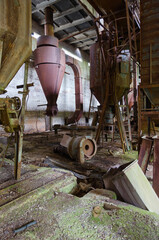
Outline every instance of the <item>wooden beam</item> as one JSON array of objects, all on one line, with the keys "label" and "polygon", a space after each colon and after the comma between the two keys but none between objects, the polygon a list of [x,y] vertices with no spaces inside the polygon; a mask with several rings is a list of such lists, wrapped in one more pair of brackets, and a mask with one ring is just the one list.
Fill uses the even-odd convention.
[{"label": "wooden beam", "polygon": [[77,31],[67,35],[63,38],[58,41],[61,42],[62,42],[68,39],[80,34],[95,28],[95,26],[91,26],[90,28],[87,28],[80,31]]},{"label": "wooden beam", "polygon": [[54,29],[54,33],[64,30],[66,30],[68,28],[79,25],[81,24],[92,20],[90,16],[85,17],[87,18],[82,18],[78,20],[74,21],[71,23],[66,24],[59,27],[57,27]]},{"label": "wooden beam", "polygon": [[2,59],[3,45],[3,41],[0,40],[0,69],[1,67]]},{"label": "wooden beam", "polygon": [[[72,8],[67,10],[67,11],[62,12],[58,12],[54,13],[53,18],[54,22],[55,21],[59,19],[75,12],[77,12],[82,9],[82,6],[78,5],[78,6]],[[42,25],[45,24],[45,19],[41,20],[40,24]]]},{"label": "wooden beam", "polygon": [[88,42],[79,43],[75,46],[77,47],[81,47],[91,45],[96,42],[94,41],[90,39],[91,40],[86,41]]},{"label": "wooden beam", "polygon": [[86,46],[84,47],[79,48],[83,51],[89,50],[91,46]]},{"label": "wooden beam", "polygon": [[68,11],[65,11],[61,13],[55,13],[53,18],[55,19],[53,20],[56,20],[62,17],[64,17],[68,15],[78,11],[82,9],[82,6],[80,5],[77,6],[72,8],[67,10]]},{"label": "wooden beam", "polygon": [[98,14],[94,7],[86,0],[79,0],[79,2],[83,8],[87,13],[89,15],[93,18],[91,19],[95,19],[98,15]]},{"label": "wooden beam", "polygon": [[69,42],[70,44],[74,44],[77,43],[81,41],[85,41],[89,39],[91,40],[92,38],[96,38],[97,36],[95,33],[94,35],[86,36],[82,38],[77,39]]},{"label": "wooden beam", "polygon": [[44,1],[40,3],[35,6],[37,8],[33,10],[32,9],[32,14],[37,12],[41,10],[43,10],[47,7],[60,1],[61,0],[49,0],[45,1],[45,0]]}]

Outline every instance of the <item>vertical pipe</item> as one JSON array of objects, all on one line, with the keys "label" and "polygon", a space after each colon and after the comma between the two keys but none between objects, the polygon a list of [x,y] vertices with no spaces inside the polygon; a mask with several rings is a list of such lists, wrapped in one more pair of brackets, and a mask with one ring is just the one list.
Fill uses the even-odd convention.
[{"label": "vertical pipe", "polygon": [[139,85],[138,87],[138,154],[140,151],[141,137],[141,89]]},{"label": "vertical pipe", "polygon": [[152,84],[152,43],[150,43],[150,84]]},{"label": "vertical pipe", "polygon": [[46,7],[45,10],[45,18],[44,31],[44,35],[53,36],[54,36],[53,23],[53,12],[52,8],[48,7]]},{"label": "vertical pipe", "polygon": [[15,133],[15,139],[16,143],[15,150],[15,165],[14,172],[15,178],[16,180],[20,179],[21,173],[21,169],[22,153],[23,141],[24,123],[25,109],[26,99],[28,92],[27,84],[28,76],[28,72],[29,62],[26,62],[25,64],[24,79],[23,96],[22,101],[22,105],[20,119],[20,132],[18,129]]}]

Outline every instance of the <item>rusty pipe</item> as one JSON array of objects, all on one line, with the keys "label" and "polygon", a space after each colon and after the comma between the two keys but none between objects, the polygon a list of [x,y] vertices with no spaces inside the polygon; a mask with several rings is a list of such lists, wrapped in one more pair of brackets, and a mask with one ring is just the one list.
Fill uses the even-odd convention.
[{"label": "rusty pipe", "polygon": [[83,113],[83,94],[82,85],[81,72],[80,67],[76,61],[72,58],[67,56],[66,63],[67,65],[71,67],[74,73],[75,87],[75,95],[76,109],[73,115],[67,118],[65,118],[65,123],[66,125],[78,122],[81,117],[82,117]]},{"label": "rusty pipe", "polygon": [[54,36],[53,21],[53,9],[49,7],[46,7],[45,10],[45,18],[44,31],[44,35],[50,36]]},{"label": "rusty pipe", "polygon": [[56,148],[56,151],[59,152],[63,153],[68,155],[71,159],[76,160],[82,164],[86,163],[84,162],[88,160],[89,160],[96,154],[97,150],[97,146],[95,140],[90,137],[71,137],[67,135],[64,135],[60,143],[60,144],[59,148]]}]

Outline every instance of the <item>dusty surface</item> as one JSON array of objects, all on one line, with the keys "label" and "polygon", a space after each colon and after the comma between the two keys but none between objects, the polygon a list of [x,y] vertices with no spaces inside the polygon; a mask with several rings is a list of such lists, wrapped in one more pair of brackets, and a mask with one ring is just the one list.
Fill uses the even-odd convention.
[{"label": "dusty surface", "polygon": [[[55,136],[53,133],[40,133],[42,134],[25,135],[24,138],[22,176],[18,182],[14,180],[13,172],[14,168],[14,138],[9,146],[4,163],[0,170],[0,240],[17,239],[21,240],[28,239],[45,240],[49,239],[64,240],[83,240],[90,239],[94,240],[98,239],[137,240],[143,239],[150,240],[159,240],[159,216],[132,206],[124,204],[115,200],[111,200],[111,198],[116,199],[116,195],[112,192],[107,192],[103,194],[103,190],[99,190],[105,187],[103,177],[110,168],[115,168],[123,164],[131,161],[137,158],[137,151],[132,151],[123,155],[119,142],[113,143],[104,143],[102,149],[100,146],[95,157],[86,163],[83,167],[65,156],[54,153],[53,148],[58,145],[61,139],[62,135]],[[15,235],[14,230],[19,228],[34,220],[36,224],[16,234]],[[96,207],[100,209],[100,214],[94,215],[92,210]],[[152,176],[152,166],[150,165],[147,172],[150,179]],[[106,203],[116,205],[110,207]],[[60,168],[71,170],[66,171]]]},{"label": "dusty surface", "polygon": [[[64,193],[55,192],[54,186],[51,187],[39,188],[36,192],[32,192],[18,199],[14,202],[7,204],[0,208],[0,236],[2,240],[11,239],[17,239],[21,240],[26,239],[46,240],[50,239],[63,240],[80,240],[89,239],[94,240],[99,239],[129,240],[144,239],[148,240],[151,239],[155,240],[159,239],[159,216],[137,208],[128,205],[124,205],[120,202],[101,196],[97,196],[90,193],[81,198]],[[15,235],[14,230],[34,220],[38,223]],[[99,206],[101,210],[100,214],[96,217],[93,216],[93,209],[97,206]],[[115,206],[108,209],[105,205],[108,206],[111,205]]]}]

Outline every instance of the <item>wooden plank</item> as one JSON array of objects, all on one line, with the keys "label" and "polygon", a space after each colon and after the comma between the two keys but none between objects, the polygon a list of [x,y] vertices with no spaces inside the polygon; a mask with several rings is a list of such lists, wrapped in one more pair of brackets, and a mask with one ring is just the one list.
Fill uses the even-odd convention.
[{"label": "wooden plank", "polygon": [[74,44],[80,42],[81,41],[85,41],[89,39],[92,40],[90,39],[94,38],[98,36],[95,34],[92,35],[83,37],[84,38],[80,38],[69,42],[70,44]]}]

